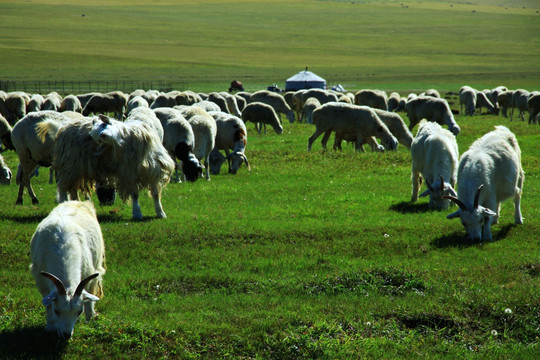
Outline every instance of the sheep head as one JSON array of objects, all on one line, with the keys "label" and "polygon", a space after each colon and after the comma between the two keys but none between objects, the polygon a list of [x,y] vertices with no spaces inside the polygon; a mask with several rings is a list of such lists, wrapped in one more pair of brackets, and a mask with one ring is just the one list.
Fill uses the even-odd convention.
[{"label": "sheep head", "polygon": [[6,166],[0,166],[0,185],[10,185],[12,177],[12,173],[10,169]]},{"label": "sheep head", "polygon": [[106,116],[100,114],[98,118],[94,118],[92,122],[92,130],[90,131],[90,135],[95,142],[103,144],[115,144],[122,147],[123,141],[120,128],[114,123]]},{"label": "sheep head", "polygon": [[483,185],[480,185],[477,190],[472,206],[468,206],[456,197],[446,195],[442,197],[452,201],[458,205],[459,209],[455,212],[447,215],[447,219],[452,219],[460,217],[463,226],[464,226],[469,238],[474,241],[478,241],[484,238],[484,240],[491,240],[490,223],[490,218],[497,215],[496,213],[489,209],[479,205],[479,198]]},{"label": "sheep head", "polygon": [[288,111],[286,115],[288,120],[289,120],[290,123],[294,123],[295,121],[295,116],[294,111],[290,110],[292,111]]},{"label": "sheep head", "polygon": [[450,205],[450,199],[443,196],[447,195],[457,197],[457,194],[450,183],[444,181],[443,177],[440,175],[440,181],[435,181],[431,185],[426,179],[426,184],[428,189],[418,196],[423,197],[430,195],[428,207],[431,209],[440,210],[447,209]]},{"label": "sheep head", "polygon": [[87,277],[81,281],[72,296],[68,293],[62,281],[54,275],[46,272],[41,272],[42,276],[50,280],[56,286],[51,292],[43,298],[42,302],[47,310],[47,323],[46,330],[52,332],[56,331],[59,337],[66,340],[70,339],[73,333],[74,326],[79,317],[82,313],[84,303],[91,301],[98,301],[98,297],[87,292],[84,288],[90,281],[101,274],[95,273]]},{"label": "sheep head", "polygon": [[229,166],[229,173],[234,174],[236,174],[240,167],[243,162],[245,162],[247,167],[248,167],[248,170],[251,170],[249,163],[247,158],[243,152],[236,151],[234,152],[227,154],[227,158]]}]

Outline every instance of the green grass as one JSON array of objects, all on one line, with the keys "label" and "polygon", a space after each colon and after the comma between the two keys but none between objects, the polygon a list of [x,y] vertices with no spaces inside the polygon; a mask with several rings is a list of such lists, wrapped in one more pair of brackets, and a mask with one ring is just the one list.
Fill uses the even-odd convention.
[{"label": "green grass", "polygon": [[[459,220],[449,221],[444,217],[453,210],[438,212],[428,211],[426,199],[410,204],[410,154],[401,146],[397,153],[354,153],[348,145],[343,152],[321,152],[318,140],[310,152],[306,152],[307,140],[314,128],[304,124],[285,124],[284,134],[258,135],[250,125],[247,152],[253,171],[242,168],[237,175],[222,174],[193,184],[169,184],[164,192],[163,203],[168,219],[155,219],[150,197],[141,197],[144,222],[131,221],[131,205],[118,203],[111,207],[96,207],[106,244],[108,270],[104,278],[105,296],[95,306],[100,314],[96,321],[78,323],[70,343],[61,343],[44,332],[45,314],[29,271],[29,242],[38,223],[54,206],[55,186],[48,184],[48,173],[44,168],[33,184],[41,204],[15,206],[16,186],[0,187],[0,346],[0,358],[64,357],[69,358],[256,358],[260,359],[365,358],[439,358],[532,359],[539,355],[540,303],[538,293],[539,284],[540,184],[540,127],[492,116],[456,117],[462,131],[457,139],[462,154],[475,139],[499,124],[507,125],[517,136],[523,155],[522,161],[526,176],[522,201],[524,225],[514,226],[512,201],[503,202],[500,223],[493,226],[494,242],[469,243]],[[13,170],[18,162],[13,152],[3,152]]]},{"label": "green grass", "polygon": [[20,1],[3,1],[0,13],[3,31],[0,41],[0,69],[5,80],[168,80],[198,91],[202,88],[226,89],[233,78],[244,82],[248,90],[258,89],[275,82],[284,87],[285,79],[308,66],[311,70],[327,79],[329,85],[340,83],[349,89],[372,87],[407,90],[434,87],[443,90],[455,89],[466,83],[477,88],[492,88],[501,84],[514,88],[518,86],[529,88],[537,86],[540,78],[538,23],[540,8],[537,1],[412,1],[403,6],[401,1],[320,1],[306,0],[284,1],[124,1],[109,1],[34,2]]}]

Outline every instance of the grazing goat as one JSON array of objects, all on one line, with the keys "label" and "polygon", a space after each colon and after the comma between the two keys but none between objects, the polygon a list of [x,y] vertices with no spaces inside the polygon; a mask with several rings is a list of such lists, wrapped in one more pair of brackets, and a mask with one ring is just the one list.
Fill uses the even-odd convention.
[{"label": "grazing goat", "polygon": [[412,191],[411,202],[417,201],[420,186],[422,182],[422,177],[425,181],[428,189],[419,196],[422,197],[429,195],[429,208],[440,210],[448,208],[451,202],[447,199],[443,198],[443,195],[450,195],[457,196],[453,188],[456,182],[456,173],[459,155],[458,150],[458,146],[454,135],[449,131],[442,128],[439,124],[423,120],[420,123],[417,134],[413,141],[411,146],[412,168]]},{"label": "grazing goat", "polygon": [[495,130],[488,133],[475,141],[461,157],[458,169],[458,197],[450,196],[445,197],[456,203],[459,207],[457,211],[448,215],[447,219],[451,219],[459,217],[470,239],[477,241],[481,239],[492,241],[491,225],[498,222],[501,202],[513,196],[515,209],[514,214],[516,224],[523,224],[520,206],[524,178],[524,174],[521,164],[521,152],[515,135],[507,128],[503,126],[495,126]]},{"label": "grazing goat", "polygon": [[46,331],[56,332],[60,338],[67,340],[72,336],[75,323],[84,310],[87,322],[95,315],[94,304],[103,294],[102,277],[105,273],[105,250],[103,238],[94,207],[90,202],[69,201],[58,205],[37,227],[31,241],[30,255],[32,262],[30,269],[42,298],[42,303],[46,308],[47,320]]},{"label": "grazing goat", "polygon": [[154,130],[146,123],[136,120],[121,122],[110,119],[106,116],[102,115],[92,120],[73,121],[65,125],[58,134],[55,144],[55,160],[54,167],[57,172],[57,186],[61,201],[66,201],[68,192],[73,200],[77,197],[77,191],[90,192],[93,188],[95,182],[114,184],[120,197],[124,201],[131,197],[132,203],[132,218],[139,220],[143,218],[138,199],[141,188],[149,188],[153,198],[155,211],[158,218],[165,218],[166,215],[161,204],[161,191],[168,181],[174,169],[174,162],[168,154]]}]

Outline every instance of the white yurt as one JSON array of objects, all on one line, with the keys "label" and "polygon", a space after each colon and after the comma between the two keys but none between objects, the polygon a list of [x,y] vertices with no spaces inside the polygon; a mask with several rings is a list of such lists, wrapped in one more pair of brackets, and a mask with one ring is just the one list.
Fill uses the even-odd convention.
[{"label": "white yurt", "polygon": [[326,80],[320,77],[312,72],[308,71],[306,66],[306,69],[289,78],[286,80],[285,91],[294,91],[304,89],[318,88],[322,89],[326,89]]}]

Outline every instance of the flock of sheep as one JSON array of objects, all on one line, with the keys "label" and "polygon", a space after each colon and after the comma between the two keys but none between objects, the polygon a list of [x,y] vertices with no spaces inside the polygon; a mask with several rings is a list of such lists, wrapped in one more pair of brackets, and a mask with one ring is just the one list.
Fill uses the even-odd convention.
[{"label": "flock of sheep", "polygon": [[[137,90],[130,94],[116,92],[61,96],[54,92],[45,96],[0,92],[0,137],[3,150],[15,150],[20,160],[16,177],[19,190],[16,203],[22,204],[25,187],[33,203],[39,203],[29,181],[39,167],[51,167],[56,175],[57,199],[60,204],[39,224],[31,242],[31,270],[47,311],[47,330],[56,332],[61,338],[70,339],[75,323],[84,309],[87,321],[94,315],[94,304],[102,293],[102,277],[105,272],[104,243],[93,203],[79,201],[79,193],[87,198],[95,190],[101,203],[111,203],[116,192],[122,200],[132,199],[132,219],[143,219],[138,200],[140,189],[148,188],[152,195],[157,218],[166,218],[161,202],[161,190],[170,181],[192,181],[218,173],[226,159],[229,173],[236,174],[243,163],[250,168],[246,154],[247,138],[246,122],[253,122],[259,134],[269,125],[278,135],[284,131],[280,115],[284,114],[290,122],[298,121],[313,124],[315,130],[308,140],[308,151],[319,136],[324,150],[331,133],[335,134],[334,149],[341,149],[342,140],[353,142],[357,150],[363,151],[363,144],[369,144],[373,151],[396,150],[399,143],[410,149],[412,161],[412,202],[429,195],[429,208],[442,210],[454,203],[460,208],[446,217],[450,219],[459,217],[469,237],[474,240],[492,240],[491,225],[497,222],[502,201],[513,197],[515,208],[515,224],[522,224],[520,204],[524,178],[519,145],[513,133],[502,125],[476,140],[460,159],[456,139],[461,130],[447,101],[434,89],[419,95],[411,94],[406,98],[376,90],[362,90],[353,94],[314,89],[279,94],[268,91],[202,94],[189,91],[162,92]],[[509,109],[518,109],[523,120],[523,111],[530,111],[529,123],[536,123],[540,107],[540,93],[522,90],[510,91],[502,87],[481,92],[465,86],[458,92],[463,114],[473,116],[482,106],[492,113],[507,115]],[[0,183],[9,185],[12,174],[0,155]],[[409,122],[408,127],[397,112],[406,112]],[[419,195],[423,180],[428,188]],[[418,124],[416,137],[410,132]]]}]

